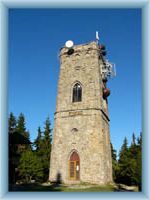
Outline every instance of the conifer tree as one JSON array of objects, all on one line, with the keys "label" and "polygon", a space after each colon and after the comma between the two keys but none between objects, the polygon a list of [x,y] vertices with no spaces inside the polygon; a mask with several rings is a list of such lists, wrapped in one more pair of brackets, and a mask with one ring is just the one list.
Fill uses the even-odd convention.
[{"label": "conifer tree", "polygon": [[127,185],[136,185],[140,188],[138,189],[141,190],[141,170],[142,166],[141,157],[141,150],[142,138],[140,133],[140,137],[137,140],[137,144],[136,142],[136,138],[134,133],[133,132],[131,144],[128,148],[128,143],[126,138],[125,138],[122,146],[120,151],[118,163],[119,167],[119,172],[117,175],[117,182],[126,184]]},{"label": "conifer tree", "polygon": [[9,130],[8,128],[9,135],[10,134],[11,134],[15,132],[16,128],[16,118],[12,112],[11,112],[9,116],[8,125]]},{"label": "conifer tree", "polygon": [[137,151],[136,138],[134,133],[132,134],[132,138],[131,145],[129,147],[129,157],[128,155],[129,159],[128,157],[130,164],[131,172],[130,177],[131,185],[136,185],[136,177],[137,161]]},{"label": "conifer tree", "polygon": [[36,146],[36,148],[37,153],[40,149],[40,148],[42,141],[42,132],[40,127],[38,127],[38,135],[34,142],[35,148]]},{"label": "conifer tree", "polygon": [[20,114],[17,121],[17,127],[16,128],[17,132],[23,135],[24,135],[25,131],[26,131],[25,122],[25,118],[23,114],[24,113],[20,113]]},{"label": "conifer tree", "polygon": [[44,133],[44,137],[45,143],[48,149],[49,147],[50,149],[51,143],[51,133],[52,129],[50,127],[51,125],[49,117],[48,117],[45,122],[45,126],[44,129],[45,129]]},{"label": "conifer tree", "polygon": [[142,132],[140,132],[140,135],[137,139],[138,146],[142,149]]},{"label": "conifer tree", "polygon": [[10,113],[9,122],[9,182],[12,183],[12,182],[15,183],[18,179],[19,178],[18,174],[16,170],[18,167],[19,162],[22,152],[26,151],[27,149],[31,149],[29,138],[29,132],[26,131],[25,124],[25,119],[23,114],[21,113],[17,121],[13,114],[14,113]]},{"label": "conifer tree", "polygon": [[123,144],[120,151],[119,156],[118,165],[119,163],[119,171],[117,179],[118,182],[123,183],[129,185],[131,185],[131,177],[132,171],[129,155],[129,151],[127,138],[125,136],[123,143]]},{"label": "conifer tree", "polygon": [[49,180],[48,179],[49,174],[50,160],[51,144],[51,139],[52,141],[51,136],[52,138],[51,133],[52,129],[50,128],[51,124],[49,118],[50,117],[48,117],[45,122],[44,132],[43,143],[43,148],[44,152],[43,159],[44,175],[45,175],[44,178],[45,181]]},{"label": "conifer tree", "polygon": [[51,136],[52,138],[51,133],[52,130],[50,126],[51,126],[51,124],[49,118],[47,118],[45,122],[43,136],[42,133],[40,126],[38,129],[38,135],[34,143],[36,148],[36,155],[38,156],[39,160],[42,164],[43,168],[43,181],[47,181],[48,179],[49,174],[50,160],[51,144],[51,139],[52,141]]},{"label": "conifer tree", "polygon": [[[141,153],[140,144],[136,143],[136,140],[135,136],[133,132],[131,146],[129,148],[129,158],[130,162],[131,166],[130,164],[132,170],[131,177],[131,184],[134,185],[139,185],[139,187],[140,187],[141,177],[140,179],[141,171]],[[140,139],[137,140],[138,141],[140,141]]]},{"label": "conifer tree", "polygon": [[134,145],[132,146],[136,145],[136,138],[134,132],[132,135],[132,141],[131,145]]},{"label": "conifer tree", "polygon": [[19,173],[22,179],[23,180],[28,183],[33,179],[36,181],[40,181],[43,176],[43,166],[39,159],[35,153],[28,149],[27,151],[26,149],[26,151],[22,153],[20,161],[18,171],[19,169]]},{"label": "conifer tree", "polygon": [[14,157],[17,156],[17,149],[16,145],[12,144],[11,138],[12,138],[16,129],[16,118],[12,112],[11,112],[8,119],[8,126],[9,142],[9,183],[14,183],[15,181],[16,175],[15,177],[15,172],[16,164],[14,160]]},{"label": "conifer tree", "polygon": [[137,176],[137,184],[139,188],[139,191],[141,191],[142,187],[142,133],[141,131],[139,138],[137,140],[137,150],[138,148],[137,155],[137,169],[136,170],[137,174],[136,178]]},{"label": "conifer tree", "polygon": [[114,181],[117,181],[117,176],[119,168],[118,165],[116,151],[113,147],[112,142],[111,144],[111,148],[112,162],[113,178]]},{"label": "conifer tree", "polygon": [[22,135],[24,138],[24,139],[28,141],[27,143],[25,140],[25,144],[20,144],[20,146],[19,151],[21,152],[29,148],[30,149],[31,149],[30,140],[30,135],[29,131],[26,130],[26,126],[25,117],[23,113],[20,113],[20,114],[17,121],[16,131],[17,133]]}]

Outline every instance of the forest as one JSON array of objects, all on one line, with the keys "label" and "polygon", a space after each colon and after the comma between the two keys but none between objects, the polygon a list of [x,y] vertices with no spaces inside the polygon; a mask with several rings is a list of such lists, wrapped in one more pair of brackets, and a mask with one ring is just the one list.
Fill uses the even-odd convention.
[{"label": "forest", "polygon": [[[49,174],[50,161],[50,157],[52,141],[52,132],[51,123],[49,117],[46,118],[42,128],[37,126],[37,136],[33,143],[30,140],[30,132],[27,130],[25,117],[22,112],[17,118],[12,112],[9,114],[8,123],[9,145],[9,184],[34,183],[41,183],[48,182]],[[128,186],[138,186],[140,192],[141,190],[142,172],[142,133],[136,138],[134,133],[132,133],[132,141],[129,143],[126,137],[124,139],[120,150],[118,155],[111,142],[112,163],[113,173],[113,179],[116,184],[124,184]]]}]

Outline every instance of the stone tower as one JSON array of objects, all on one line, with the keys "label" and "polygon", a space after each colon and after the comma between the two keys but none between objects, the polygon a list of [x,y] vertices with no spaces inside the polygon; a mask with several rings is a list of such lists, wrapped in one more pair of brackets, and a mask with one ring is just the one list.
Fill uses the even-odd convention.
[{"label": "stone tower", "polygon": [[51,182],[61,178],[64,183],[74,183],[83,182],[99,184],[104,184],[112,182],[112,165],[110,141],[109,128],[109,121],[107,99],[108,94],[109,96],[109,91],[106,87],[107,77],[104,77],[102,71],[106,65],[101,46],[96,42],[94,41],[87,44],[77,45],[70,48],[64,47],[60,50],[60,73],[59,77],[57,101],[55,116],[53,142],[52,147],[50,167],[50,174],[49,178]]}]

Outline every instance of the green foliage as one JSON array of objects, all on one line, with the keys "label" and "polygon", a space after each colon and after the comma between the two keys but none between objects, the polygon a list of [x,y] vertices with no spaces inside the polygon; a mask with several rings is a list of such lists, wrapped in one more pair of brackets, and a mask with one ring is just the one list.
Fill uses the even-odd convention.
[{"label": "green foliage", "polygon": [[135,159],[135,169],[133,179],[134,183],[139,186],[139,190],[141,190],[141,186],[142,174],[142,133],[140,133],[140,137],[137,139],[137,143],[135,149],[136,149],[135,153],[136,152],[134,159]]},{"label": "green foliage", "polygon": [[[34,142],[35,150],[33,151],[30,144],[30,135],[28,131],[26,131],[25,120],[25,116],[21,113],[17,119],[11,112],[10,114],[8,127],[9,125],[9,170],[10,182],[15,182],[19,179],[26,181],[28,183],[33,179],[36,181],[43,182],[48,180],[50,163],[50,157],[52,138],[51,131],[52,133],[51,124],[49,118],[47,118],[44,124],[44,131],[42,132],[40,127],[38,127],[38,133],[37,137]],[[119,153],[119,157],[118,161],[116,151],[111,143],[112,162],[113,172],[113,178],[115,182],[119,183],[123,183],[127,185],[137,185],[141,191],[141,179],[142,157],[141,153],[142,149],[142,132],[136,140],[135,134],[133,132],[131,144],[132,145],[128,146],[127,138],[124,139],[123,144]],[[17,174],[15,169],[19,169],[18,170]]]},{"label": "green foliage", "polygon": [[38,135],[34,142],[34,146],[35,146],[37,153],[39,151],[41,146],[42,140],[42,132],[40,127],[38,127]]},{"label": "green foliage", "polygon": [[8,129],[9,127],[8,131],[10,135],[12,133],[15,132],[16,128],[16,118],[12,112],[11,112],[9,116],[8,123]]},{"label": "green foliage", "polygon": [[23,180],[25,180],[25,182],[29,183],[33,179],[37,181],[39,181],[43,176],[43,168],[41,160],[39,159],[35,153],[30,150],[28,150],[24,152],[21,156],[19,167],[18,166],[19,173]]},{"label": "green foliage", "polygon": [[49,118],[47,118],[45,122],[43,136],[42,133],[40,126],[38,129],[38,135],[34,143],[36,150],[35,148],[36,154],[40,159],[42,163],[43,169],[43,174],[44,174],[42,178],[43,181],[47,181],[49,176],[50,159],[51,145],[52,138],[51,133],[52,129],[50,128],[51,124]]},{"label": "green foliage", "polygon": [[[134,132],[132,136],[132,141],[130,146],[128,148],[128,143],[127,138],[124,139],[123,144],[119,153],[119,159],[116,165],[116,163],[115,162],[115,167],[113,167],[113,173],[115,173],[115,175],[114,180],[119,183],[122,183],[128,185],[137,185],[139,188],[140,191],[141,187],[141,170],[142,166],[141,159],[141,152],[142,138],[140,134],[140,138],[137,139],[137,143],[136,140],[136,138],[134,134]],[[114,157],[112,157],[113,163],[114,161]]]},{"label": "green foliage", "polygon": [[128,143],[127,138],[124,138],[123,144],[119,153],[119,157],[118,164],[119,170],[117,180],[117,182],[120,182],[125,184],[129,184],[130,180],[130,176],[131,172],[130,169],[129,154]]},{"label": "green foliage", "polygon": [[119,171],[118,167],[117,158],[116,151],[113,147],[112,142],[111,144],[111,148],[112,162],[112,166],[113,176],[113,180],[116,181],[117,177],[118,169]]},{"label": "green foliage", "polygon": [[[20,114],[17,121],[16,132],[17,132],[22,135],[30,141],[30,135],[29,131],[26,131],[26,125],[25,127],[26,122],[25,121],[25,117],[23,113],[20,113]],[[31,145],[29,143],[27,144],[22,145],[22,148],[20,145],[19,151],[20,149],[20,153],[25,150],[27,149],[31,149]]]},{"label": "green foliage", "polygon": [[17,121],[17,127],[16,128],[17,132],[18,132],[24,135],[25,131],[26,131],[25,122],[25,118],[23,114],[24,113],[20,113],[20,114]]},{"label": "green foliage", "polygon": [[129,153],[128,148],[128,142],[126,137],[125,136],[123,143],[123,144],[119,153],[119,161],[120,165],[121,163],[125,163],[128,158]]},{"label": "green foliage", "polygon": [[25,123],[25,119],[23,114],[21,113],[17,121],[16,117],[12,114],[14,113],[10,113],[8,126],[9,128],[8,132],[9,134],[9,181],[10,183],[14,183],[19,179],[19,175],[17,170],[20,159],[22,153],[28,149],[32,149],[31,148],[29,137],[29,132],[26,131]]},{"label": "green foliage", "polygon": [[43,165],[44,171],[44,180],[47,181],[49,176],[50,159],[51,145],[51,140],[52,142],[51,136],[52,138],[51,133],[52,129],[50,127],[51,124],[49,118],[47,118],[45,122],[44,133],[42,148],[43,149],[41,149],[43,153],[42,158]]},{"label": "green foliage", "polygon": [[52,141],[51,137],[51,133],[52,129],[50,128],[51,124],[49,118],[50,117],[48,117],[45,122],[45,125],[44,130],[45,128],[44,132],[44,136],[45,144],[47,148],[50,148],[51,144],[51,139]]}]

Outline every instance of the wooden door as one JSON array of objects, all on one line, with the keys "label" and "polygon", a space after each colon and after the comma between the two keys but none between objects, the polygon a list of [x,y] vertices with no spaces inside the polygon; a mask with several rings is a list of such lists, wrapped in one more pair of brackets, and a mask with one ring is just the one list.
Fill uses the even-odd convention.
[{"label": "wooden door", "polygon": [[70,157],[69,164],[69,178],[72,180],[79,180],[80,178],[80,162],[78,154],[75,152],[73,152]]}]

